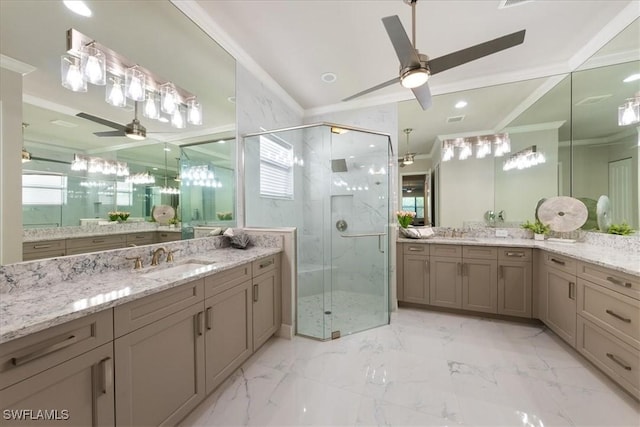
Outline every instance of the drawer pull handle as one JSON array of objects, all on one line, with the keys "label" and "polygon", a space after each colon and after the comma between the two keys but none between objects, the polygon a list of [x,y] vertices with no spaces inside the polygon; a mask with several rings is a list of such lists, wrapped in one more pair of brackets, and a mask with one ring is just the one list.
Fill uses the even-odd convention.
[{"label": "drawer pull handle", "polygon": [[609,276],[605,279],[608,281],[614,284],[619,286],[623,286],[627,288],[631,288],[632,286],[633,285],[629,282],[624,282],[620,280],[610,276]]},{"label": "drawer pull handle", "polygon": [[632,370],[631,366],[626,365],[626,364],[619,360],[618,359],[616,356],[611,353],[606,353],[606,356],[617,364],[624,368],[625,370],[630,371]]},{"label": "drawer pull handle", "polygon": [[422,251],[422,248],[416,247],[409,247],[408,250],[411,251]]},{"label": "drawer pull handle", "polygon": [[102,239],[93,239],[93,241],[91,242],[96,243],[102,243],[106,240]]},{"label": "drawer pull handle", "polygon": [[608,309],[606,309],[605,312],[610,315],[622,321],[627,323],[631,323],[631,319],[627,318],[625,318],[612,311]]},{"label": "drawer pull handle", "polygon": [[264,262],[258,265],[260,269],[265,268],[275,263],[273,259],[270,260],[266,262]]},{"label": "drawer pull handle", "polygon": [[109,391],[112,385],[113,373],[113,363],[111,358],[107,357],[100,362],[102,366],[102,379],[101,390],[102,394],[108,394]]},{"label": "drawer pull handle", "polygon": [[463,269],[462,263],[457,263],[458,270],[459,272],[460,277],[461,275],[462,277],[463,273],[462,267]]},{"label": "drawer pull handle", "polygon": [[430,264],[428,259],[427,261],[425,261],[426,274],[430,274]]},{"label": "drawer pull handle", "polygon": [[139,239],[143,239],[147,237],[145,236],[143,236],[139,235],[134,238]]},{"label": "drawer pull handle", "polygon": [[523,257],[525,256],[524,252],[506,252],[506,256],[511,257]]},{"label": "drawer pull handle", "polygon": [[551,261],[557,264],[565,266],[564,265],[566,264],[565,261],[558,260],[554,258],[550,258]]},{"label": "drawer pull handle", "polygon": [[206,312],[206,326],[207,330],[211,330],[213,325],[212,324],[213,319],[211,314],[212,310],[212,307],[207,307]]},{"label": "drawer pull handle", "polygon": [[498,270],[499,275],[499,279],[502,279],[504,276],[504,266],[502,265],[499,266],[499,272]]},{"label": "drawer pull handle", "polygon": [[576,299],[575,298],[575,283],[573,282],[569,282],[569,293],[568,298],[572,300]]},{"label": "drawer pull handle", "polygon": [[69,346],[76,342],[76,335],[70,335],[61,341],[33,352],[21,357],[15,357],[11,359],[12,364],[17,367],[34,360],[60,350]]},{"label": "drawer pull handle", "polygon": [[204,335],[203,334],[203,312],[201,311],[197,313],[196,320],[196,332],[198,336]]},{"label": "drawer pull handle", "polygon": [[52,247],[52,245],[50,244],[44,244],[42,245],[34,245],[34,249],[43,249]]},{"label": "drawer pull handle", "polygon": [[259,294],[258,286],[257,284],[253,286],[253,300],[254,302],[258,302]]}]

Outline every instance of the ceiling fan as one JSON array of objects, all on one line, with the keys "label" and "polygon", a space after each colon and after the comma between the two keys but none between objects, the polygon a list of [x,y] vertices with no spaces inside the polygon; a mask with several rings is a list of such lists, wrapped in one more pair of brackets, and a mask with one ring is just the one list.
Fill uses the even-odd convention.
[{"label": "ceiling fan", "polygon": [[403,157],[402,158],[398,158],[399,166],[402,167],[413,164],[414,162],[415,157],[416,153],[413,153],[409,152],[409,135],[412,131],[414,129],[410,128],[405,128],[407,129],[403,129],[403,131],[406,135],[407,145],[407,151]]},{"label": "ceiling fan", "polygon": [[431,94],[427,82],[429,76],[461,65],[469,62],[515,46],[524,42],[525,30],[519,31],[430,60],[427,55],[419,53],[415,46],[415,11],[417,0],[402,0],[412,8],[412,40],[410,40],[400,20],[397,15],[381,18],[400,62],[400,72],[398,77],[370,88],[342,100],[348,101],[399,82],[404,87],[411,89],[424,111],[432,105]]},{"label": "ceiling fan", "polygon": [[138,102],[134,102],[134,117],[131,123],[123,125],[95,116],[82,112],[76,114],[76,116],[82,118],[116,129],[113,131],[109,131],[95,132],[94,135],[101,137],[120,137],[124,136],[136,140],[142,140],[146,139],[146,129],[140,122],[137,117],[138,106]]}]

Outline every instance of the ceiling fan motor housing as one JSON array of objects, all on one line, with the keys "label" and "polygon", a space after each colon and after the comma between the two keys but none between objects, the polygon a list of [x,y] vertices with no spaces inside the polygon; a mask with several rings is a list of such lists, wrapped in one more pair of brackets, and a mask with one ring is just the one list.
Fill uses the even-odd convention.
[{"label": "ceiling fan motor housing", "polygon": [[129,137],[135,139],[146,139],[146,129],[140,122],[137,118],[134,118],[132,122],[126,125],[125,130],[125,134]]}]

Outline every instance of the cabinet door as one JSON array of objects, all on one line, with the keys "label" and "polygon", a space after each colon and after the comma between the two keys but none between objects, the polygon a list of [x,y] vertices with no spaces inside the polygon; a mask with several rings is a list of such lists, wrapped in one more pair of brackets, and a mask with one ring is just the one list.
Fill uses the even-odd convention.
[{"label": "cabinet door", "polygon": [[528,318],[532,318],[532,264],[529,262],[505,261],[501,261],[499,267],[498,292],[498,313],[501,314]]},{"label": "cabinet door", "polygon": [[204,316],[203,303],[199,303],[116,339],[114,343],[116,386],[116,421],[119,426],[146,426],[175,425],[205,397],[204,380]]},{"label": "cabinet door", "polygon": [[547,267],[543,269],[542,282],[544,289],[543,294],[545,298],[544,305],[546,309],[544,321],[549,328],[574,347],[576,344],[576,293],[575,276],[553,268]]},{"label": "cabinet door", "polygon": [[205,352],[206,358],[206,393],[208,394],[212,391],[228,376],[251,355],[253,346],[252,333],[252,311],[251,280],[205,300],[205,316],[206,332],[205,336],[206,348]]},{"label": "cabinet door", "polygon": [[434,257],[430,257],[430,281],[429,285],[430,293],[430,305],[454,308],[462,308],[462,258]]},{"label": "cabinet door", "polygon": [[429,304],[429,257],[422,255],[411,255],[405,254],[403,262],[403,281],[402,285],[403,289],[402,295],[403,301],[416,303]]},{"label": "cabinet door", "polygon": [[280,291],[279,268],[268,273],[263,274],[254,278],[252,283],[253,303],[253,349],[256,350],[274,334],[279,329],[280,323]]},{"label": "cabinet door", "polygon": [[497,261],[493,260],[464,259],[462,283],[462,309],[491,313],[497,313]]},{"label": "cabinet door", "polygon": [[113,355],[112,343],[108,343],[69,360],[0,391],[0,399],[3,415],[0,419],[0,425],[20,426],[24,425],[71,426],[114,426]]}]

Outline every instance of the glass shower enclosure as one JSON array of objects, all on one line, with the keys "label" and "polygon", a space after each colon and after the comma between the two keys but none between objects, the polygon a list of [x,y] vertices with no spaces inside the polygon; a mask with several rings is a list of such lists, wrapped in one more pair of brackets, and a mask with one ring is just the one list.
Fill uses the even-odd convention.
[{"label": "glass shower enclosure", "polygon": [[389,324],[389,228],[390,218],[389,177],[392,155],[390,137],[385,134],[333,124],[318,124],[246,135],[243,139],[245,195],[245,224],[249,227],[297,227],[297,287],[295,291],[297,334],[325,340],[383,325]]}]

